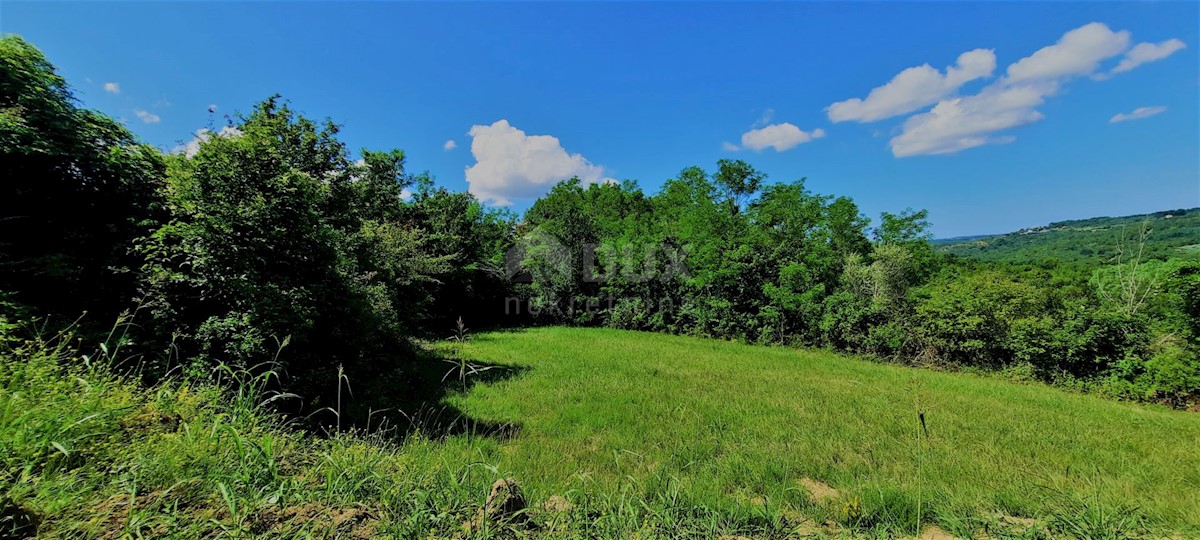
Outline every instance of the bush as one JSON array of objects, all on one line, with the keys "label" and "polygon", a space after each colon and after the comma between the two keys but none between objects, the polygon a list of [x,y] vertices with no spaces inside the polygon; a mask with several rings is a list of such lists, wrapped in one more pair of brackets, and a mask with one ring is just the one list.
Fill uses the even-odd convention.
[{"label": "bush", "polygon": [[1200,398],[1200,357],[1195,350],[1189,350],[1183,346],[1171,344],[1164,347],[1151,356],[1144,364],[1144,373],[1138,380],[1147,388],[1144,397],[1166,401],[1175,405],[1181,405]]},{"label": "bush", "polygon": [[1015,280],[1007,274],[995,271],[979,271],[953,278],[942,278],[919,290],[920,299],[916,307],[919,328],[917,330],[920,342],[937,359],[955,364],[1000,367],[1018,359],[1012,348],[1012,333],[1015,322],[1045,311],[1048,307],[1045,295],[1039,288]]},{"label": "bush", "polygon": [[[274,98],[261,103],[235,126],[202,141],[194,155],[172,156],[165,192],[171,218],[142,243],[146,299],[154,344],[170,343],[176,355],[201,372],[223,362],[242,369],[274,359],[284,341],[292,344],[277,357],[292,389],[312,400],[335,389],[340,366],[352,380],[370,379],[400,367],[412,357],[406,339],[414,333],[431,300],[427,285],[449,270],[448,257],[429,254],[425,232],[402,222],[403,154],[366,152],[363,165],[352,164],[333,124],[314,124]],[[152,361],[148,368],[161,374],[167,365]]]},{"label": "bush", "polygon": [[161,216],[160,186],[165,165],[158,149],[141,143],[123,125],[95,111],[79,108],[67,83],[37,49],[14,34],[0,37],[0,252],[0,290],[11,292],[15,301],[31,307],[40,315],[56,315],[74,322],[84,310],[93,314],[89,321],[105,324],[126,308],[136,294],[139,262],[132,252],[134,240],[151,229]]}]

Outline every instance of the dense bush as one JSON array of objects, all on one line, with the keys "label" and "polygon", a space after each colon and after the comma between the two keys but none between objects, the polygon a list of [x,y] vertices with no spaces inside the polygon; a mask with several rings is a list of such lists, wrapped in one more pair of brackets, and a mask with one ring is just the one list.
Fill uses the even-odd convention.
[{"label": "dense bush", "polygon": [[449,269],[446,258],[428,255],[424,231],[401,225],[402,153],[365,153],[362,165],[351,163],[332,123],[321,126],[296,115],[288,106],[270,98],[232,128],[203,142],[194,156],[171,156],[164,192],[170,218],[143,242],[146,309],[156,343],[168,342],[188,367],[204,367],[223,362],[244,368],[272,358],[286,338],[292,344],[279,357],[288,376],[305,383],[335,384],[339,364],[358,376],[387,371],[407,356],[404,337],[412,334],[430,297],[421,286]]},{"label": "dense bush", "polygon": [[138,259],[131,253],[134,240],[148,231],[150,223],[161,216],[160,193],[165,163],[156,148],[139,143],[124,126],[102,114],[78,107],[65,80],[57,74],[41,52],[16,36],[0,36],[0,186],[0,290],[12,292],[14,299],[44,313],[75,319],[83,311],[92,311],[93,317],[110,320],[127,305],[136,290]]}]

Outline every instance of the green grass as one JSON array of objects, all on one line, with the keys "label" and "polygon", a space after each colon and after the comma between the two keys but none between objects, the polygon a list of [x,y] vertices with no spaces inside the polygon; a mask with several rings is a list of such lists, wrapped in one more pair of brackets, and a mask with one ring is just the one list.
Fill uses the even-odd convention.
[{"label": "green grass", "polygon": [[[0,346],[0,535],[9,527],[45,538],[144,537],[266,538],[391,537],[715,538],[721,535],[774,538],[816,535],[895,537],[913,534],[919,521],[965,536],[1100,538],[1196,536],[1200,530],[1200,415],[1108,401],[1040,386],[1023,386],[980,377],[882,365],[823,352],[757,347],[703,339],[599,329],[548,328],[473,335],[464,342],[435,345],[478,364],[504,366],[481,372],[464,393],[459,380],[444,406],[484,426],[511,424],[516,430],[494,429],[442,438],[417,434],[402,442],[352,433],[324,439],[297,431],[262,407],[261,378],[225,372],[245,383],[240,394],[202,382],[173,381],[146,390],[49,343]],[[530,503],[528,524],[462,528],[483,503],[493,480],[515,477]],[[811,499],[801,479],[821,481],[839,492],[822,502]],[[570,500],[569,510],[542,509],[553,495]],[[921,430],[917,412],[924,412],[927,432]]]},{"label": "green grass", "polygon": [[[464,354],[484,363],[529,367],[521,376],[475,389],[452,402],[479,420],[520,424],[520,436],[502,445],[496,465],[512,472],[540,496],[568,490],[582,479],[607,488],[631,478],[649,492],[665,488],[668,479],[693,502],[723,508],[763,498],[776,509],[807,508],[800,478],[818,479],[841,491],[844,499],[862,501],[862,521],[901,528],[914,519],[919,502],[927,519],[952,527],[1002,514],[1052,520],[1088,509],[1143,519],[1152,530],[1200,530],[1200,415],[1102,400],[1037,385],[1026,386],[978,377],[877,364],[823,352],[758,347],[703,339],[610,330],[553,328],[481,335],[467,342]],[[918,410],[924,412],[929,436],[918,448]]]}]

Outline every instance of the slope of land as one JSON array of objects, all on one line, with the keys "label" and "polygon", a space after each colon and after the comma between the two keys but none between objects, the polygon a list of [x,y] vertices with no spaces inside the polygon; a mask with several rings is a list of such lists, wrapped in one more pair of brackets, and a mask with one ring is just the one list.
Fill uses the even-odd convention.
[{"label": "slope of land", "polygon": [[1114,262],[1119,244],[1124,244],[1127,256],[1137,248],[1137,240],[1144,224],[1149,230],[1143,257],[1149,259],[1165,259],[1179,257],[1200,258],[1200,207],[1121,217],[1100,217],[1082,220],[1056,222],[1045,226],[1029,228],[1006,234],[942,239],[934,242],[941,251],[968,258],[1019,263],[1036,263],[1053,260],[1098,265]]},{"label": "slope of land", "polygon": [[[467,379],[467,390],[422,413],[432,426],[438,414],[454,414],[467,433],[419,433],[401,442],[351,435],[317,438],[288,428],[262,408],[263,395],[220,393],[210,385],[173,383],[146,390],[55,349],[34,344],[0,350],[0,526],[41,537],[403,537],[715,538],[724,535],[770,538],[830,535],[899,537],[916,533],[918,521],[967,538],[988,530],[991,537],[1129,538],[1200,535],[1200,415],[963,375],[882,365],[822,352],[758,347],[704,339],[601,329],[546,328],[474,335],[462,343],[437,345],[434,349],[483,369]],[[530,506],[524,517],[503,524],[477,518],[493,481],[516,478]]]}]

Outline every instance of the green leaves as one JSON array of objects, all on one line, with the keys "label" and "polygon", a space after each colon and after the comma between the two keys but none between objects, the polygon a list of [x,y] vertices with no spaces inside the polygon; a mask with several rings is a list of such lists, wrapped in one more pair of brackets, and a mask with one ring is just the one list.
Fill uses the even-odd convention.
[{"label": "green leaves", "polygon": [[67,83],[37,49],[16,35],[0,36],[0,189],[0,239],[0,290],[14,291],[16,300],[44,314],[55,314],[74,321],[83,310],[106,322],[115,317],[136,293],[136,276],[130,271],[140,266],[131,253],[134,240],[161,216],[159,190],[165,163],[156,149],[138,143],[125,127],[100,113],[78,108]]},{"label": "green leaves", "polygon": [[290,335],[295,345],[279,355],[289,385],[310,400],[319,397],[325,385],[321,378],[341,362],[354,377],[396,370],[407,357],[405,340],[419,326],[430,299],[428,287],[450,270],[451,255],[436,255],[430,247],[427,233],[411,224],[401,193],[407,182],[403,151],[364,152],[362,163],[353,165],[333,123],[318,124],[294,113],[287,103],[273,96],[220,134],[201,141],[195,155],[174,157],[164,192],[171,217],[143,242],[145,292],[158,342],[170,341],[180,357],[203,366],[225,361],[244,368],[272,358],[275,340]]}]

